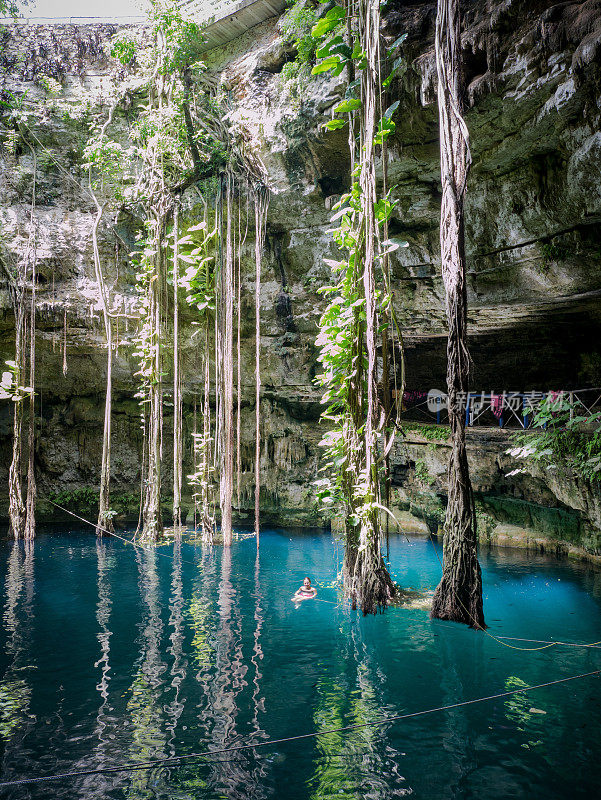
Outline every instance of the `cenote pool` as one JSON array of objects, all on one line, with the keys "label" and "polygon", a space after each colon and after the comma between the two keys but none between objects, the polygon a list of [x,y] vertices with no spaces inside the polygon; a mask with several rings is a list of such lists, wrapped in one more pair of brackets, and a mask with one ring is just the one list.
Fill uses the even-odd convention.
[{"label": "cenote pool", "polygon": [[[385,716],[432,708],[601,668],[601,650],[561,647],[522,653],[458,625],[430,621],[425,607],[395,608],[375,618],[364,618],[340,603],[334,583],[342,555],[328,533],[263,531],[259,558],[252,538],[235,542],[230,553],[188,542],[142,551],[110,538],[98,541],[86,531],[41,535],[32,547],[2,543],[3,613],[0,700],[3,780],[120,765],[127,762],[217,749],[373,721]],[[560,798],[597,796],[601,742],[601,681],[596,676],[494,701],[416,717],[380,727],[367,727],[163,768],[62,779],[56,782],[3,789],[2,796],[16,798],[390,798],[411,795],[418,798]],[[482,552],[487,622],[495,635],[589,643],[601,639],[601,573],[590,567],[512,551]],[[431,541],[395,537],[391,542],[391,571],[402,586],[433,590],[441,571]],[[309,601],[296,608],[289,599],[307,573],[318,587],[320,602]]]}]

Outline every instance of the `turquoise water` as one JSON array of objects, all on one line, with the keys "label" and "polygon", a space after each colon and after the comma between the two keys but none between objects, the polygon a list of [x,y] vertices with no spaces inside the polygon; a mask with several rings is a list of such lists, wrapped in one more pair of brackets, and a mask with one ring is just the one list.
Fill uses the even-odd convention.
[{"label": "turquoise water", "polygon": [[[128,762],[282,738],[444,705],[601,668],[601,650],[561,647],[526,654],[503,646],[482,634],[453,624],[430,621],[425,608],[395,609],[365,620],[340,602],[333,584],[342,555],[328,534],[264,531],[258,559],[253,538],[235,542],[230,553],[186,543],[143,552],[115,540],[77,532],[40,536],[32,547],[2,543],[3,614],[0,698],[1,780],[118,765]],[[53,783],[0,790],[6,798],[315,798],[487,798],[568,798],[597,796],[601,745],[601,680],[596,676],[511,697],[388,724],[231,754],[160,769],[63,779]],[[589,567],[501,549],[482,555],[486,617],[493,634],[588,643],[601,639],[601,573]],[[427,590],[436,586],[440,569],[431,541],[395,537],[391,542],[391,571],[403,586]],[[308,601],[296,608],[289,599],[307,573],[318,587],[320,602]]]}]

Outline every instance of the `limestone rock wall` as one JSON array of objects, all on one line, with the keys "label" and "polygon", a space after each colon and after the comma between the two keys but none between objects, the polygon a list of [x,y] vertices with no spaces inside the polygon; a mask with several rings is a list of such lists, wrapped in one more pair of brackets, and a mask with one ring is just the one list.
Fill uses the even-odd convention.
[{"label": "limestone rock wall", "polygon": [[[463,40],[473,164],[468,192],[467,225],[471,349],[474,362],[473,388],[520,390],[601,385],[601,12],[600,0],[554,3],[549,0],[466,2]],[[327,133],[320,128],[342,95],[343,81],[322,75],[300,83],[287,80],[283,65],[295,54],[274,17],[228,45],[205,54],[209,80],[228,92],[233,122],[245,128],[249,142],[267,167],[271,191],[262,292],[262,503],[267,521],[284,524],[320,522],[311,486],[319,461],[319,394],[312,383],[317,369],[314,337],[323,300],[316,290],[330,278],[322,258],[336,256],[328,231],[331,206],[350,181],[345,132]],[[135,88],[136,72],[121,69],[108,55],[111,26],[35,26],[3,32],[3,91],[22,93],[42,109],[34,127],[38,182],[36,217],[39,234],[38,381],[41,390],[39,464],[42,492],[74,492],[97,484],[100,458],[105,351],[93,270],[90,235],[93,211],[80,161],[90,104],[101,105],[129,82]],[[396,311],[405,331],[409,389],[424,390],[445,385],[445,327],[438,247],[439,177],[433,41],[435,2],[393,2],[388,3],[383,31],[389,42],[405,31],[407,70],[391,87],[392,99],[400,99],[395,137],[389,149],[389,176],[398,204],[391,232],[410,242],[393,260]],[[134,223],[121,214],[102,229],[101,244],[115,307],[123,314],[116,363],[114,482],[124,510],[133,513],[140,477],[140,431],[131,343],[135,322],[134,278],[125,258]],[[585,491],[565,489],[542,476],[505,482],[499,459],[506,442],[495,441],[484,450],[478,439],[472,442],[472,461],[481,493],[578,511],[588,532],[598,523],[598,500],[583,500]],[[11,152],[4,138],[0,154],[1,259],[8,266],[24,254],[34,162],[30,150]],[[253,242],[248,238],[243,256],[242,385],[243,476],[239,519],[249,519],[252,497],[254,318]],[[185,426],[191,433],[200,380],[190,313],[184,321]],[[395,456],[395,479],[401,505],[410,503],[412,458],[399,448]],[[0,292],[0,343],[3,358],[11,358],[13,318],[6,290]],[[0,486],[6,486],[11,409],[0,407],[2,446]],[[43,75],[51,75],[64,86],[57,99],[45,91]],[[436,494],[444,495],[443,446],[436,471]],[[64,315],[67,319],[67,373],[63,375]],[[126,102],[117,119],[125,133],[129,122]],[[581,530],[580,540],[593,550],[599,545]],[[168,495],[170,471],[166,458],[164,484]],[[192,464],[188,436],[185,473]]]}]

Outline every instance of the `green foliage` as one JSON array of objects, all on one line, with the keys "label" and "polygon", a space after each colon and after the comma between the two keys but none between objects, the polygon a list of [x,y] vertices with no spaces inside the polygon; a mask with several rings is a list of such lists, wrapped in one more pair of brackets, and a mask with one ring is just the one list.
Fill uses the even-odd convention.
[{"label": "green foliage", "polygon": [[50,494],[49,499],[53,502],[70,510],[90,510],[98,507],[99,497],[97,490],[90,487],[82,487],[74,490],[65,490]]},{"label": "green foliage", "polygon": [[551,263],[565,260],[569,254],[570,250],[568,246],[565,242],[560,242],[553,240],[542,243],[539,248],[542,258],[542,267],[544,270],[548,269]]},{"label": "green foliage", "polygon": [[154,157],[162,164],[162,173],[167,184],[171,185],[192,174],[194,166],[190,154],[182,104],[183,97],[181,91],[176,93],[171,103],[158,108],[150,104],[145,108],[132,127],[132,138],[141,155],[152,150]]},{"label": "green foliage", "polygon": [[346,19],[345,10],[341,7],[336,5],[331,9],[312,27],[311,34],[314,39],[320,39],[337,28],[341,22]]},{"label": "green foliage", "polygon": [[[201,29],[199,25],[183,17],[176,3],[163,0],[153,0],[153,9],[150,15],[155,35],[155,50],[148,69],[148,100],[139,110],[139,115],[132,129],[131,137],[143,162],[150,152],[155,162],[160,162],[163,181],[169,187],[191,179],[200,165],[208,171],[222,167],[227,159],[226,147],[217,132],[225,115],[220,98],[212,97],[195,83],[206,69],[203,62],[198,61],[198,48],[202,41]],[[167,97],[156,98],[157,76],[169,76],[172,82]],[[194,95],[194,120],[192,114],[189,93],[192,85],[196,88]],[[196,165],[195,158],[201,163]]]},{"label": "green foliage", "polygon": [[[383,88],[386,89],[391,85],[394,78],[399,77],[406,72],[406,61],[403,57],[399,57],[394,60],[391,71],[387,77],[382,83]],[[407,35],[403,33],[388,50],[389,54],[393,53],[405,40]]]},{"label": "green foliage", "polygon": [[151,8],[149,12],[149,18],[159,41],[164,40],[164,57],[161,64],[161,70],[163,74],[168,75],[184,71],[198,58],[199,48],[203,42],[201,25],[182,15],[180,5],[174,0],[151,0]]},{"label": "green foliage", "polygon": [[37,78],[37,84],[43,88],[49,95],[55,97],[62,92],[62,86],[59,81],[50,76],[42,75]]},{"label": "green foliage", "polygon": [[[546,469],[580,477],[591,485],[598,486],[601,482],[601,412],[589,414],[579,400],[571,401],[569,394],[561,393],[554,397],[548,395],[539,405],[532,422],[533,431],[514,435],[515,446],[506,452],[517,459],[537,464]],[[508,473],[509,476],[525,472],[526,468],[519,468]]]},{"label": "green foliage", "polygon": [[360,99],[354,98],[350,98],[352,99],[343,100],[335,107],[334,112],[337,113],[347,113],[360,109],[362,104]]},{"label": "green foliage", "polygon": [[119,143],[107,137],[96,128],[88,139],[83,152],[84,162],[83,167],[89,171],[93,189],[99,190],[117,200],[123,199],[123,175],[127,159],[133,156],[132,150],[127,150]]},{"label": "green foliage", "polygon": [[[312,68],[315,63],[316,58],[322,58],[324,54],[319,51],[321,37],[314,35],[316,26],[321,24],[324,20],[317,21],[317,14],[310,0],[296,0],[283,18],[281,25],[284,40],[293,43],[296,51],[295,59],[285,64],[282,70],[282,75],[285,81],[289,83],[300,93],[302,81],[309,79],[311,74],[317,74]],[[339,34],[345,12],[337,6],[326,15],[334,14],[328,20],[328,26],[333,23],[332,32]],[[349,50],[344,44],[341,36],[336,36],[337,44]],[[341,17],[335,9],[343,12]],[[333,18],[338,14],[337,21]],[[323,68],[317,72],[324,72]]]},{"label": "green foliage", "polygon": [[419,482],[424,483],[431,485],[435,483],[435,478],[430,475],[428,468],[424,460],[418,460],[415,464],[415,474],[416,478]]},{"label": "green foliage", "polygon": [[[179,261],[186,265],[178,280],[178,287],[185,290],[187,303],[196,308],[202,318],[215,311],[216,303],[215,292],[214,247],[218,234],[217,227],[209,231],[207,222],[204,221],[197,225],[188,227],[184,235],[178,239],[178,247]],[[173,240],[173,231],[169,238]],[[173,249],[173,241],[169,246]],[[171,265],[171,281],[173,276]]]},{"label": "green foliage", "polygon": [[113,493],[111,495],[111,505],[113,508],[111,512],[111,516],[125,516],[137,511],[139,502],[139,498],[136,494],[129,492]]},{"label": "green foliage", "polygon": [[204,497],[210,496],[213,490],[215,479],[215,472],[212,463],[209,459],[203,458],[204,454],[210,453],[213,445],[214,438],[207,432],[192,433],[193,441],[194,462],[199,467],[192,473],[187,476],[188,482],[193,491],[192,496],[194,502],[202,507]]},{"label": "green foliage", "polygon": [[[319,58],[323,59],[312,69],[312,74],[319,74],[329,71],[335,76],[340,75],[345,67],[354,62],[356,70],[363,70],[366,66],[365,54],[357,41],[352,49],[343,39],[341,34],[345,19],[344,9],[335,5],[312,29],[312,35],[319,43],[316,53]],[[331,38],[325,38],[331,34]]]},{"label": "green foliage", "polygon": [[334,119],[322,124],[322,127],[327,130],[336,130],[344,128],[348,124],[346,119]]},{"label": "green foliage", "polygon": [[[339,227],[332,231],[334,240],[342,252],[347,252],[345,260],[325,260],[332,272],[333,282],[317,291],[331,299],[320,319],[316,344],[320,348],[318,359],[324,370],[316,378],[325,391],[321,402],[327,407],[321,418],[332,423],[333,429],[326,433],[321,443],[325,450],[322,470],[329,476],[317,482],[319,499],[327,507],[333,504],[339,507],[349,500],[349,482],[353,485],[352,491],[358,514],[370,515],[372,509],[366,494],[370,479],[353,464],[349,451],[351,441],[362,436],[363,429],[356,426],[353,420],[352,408],[356,382],[361,381],[361,394],[367,394],[363,376],[366,358],[361,346],[356,350],[365,325],[365,302],[360,275],[361,253],[363,232],[360,224],[361,210],[361,191],[359,183],[355,182],[350,192],[343,195],[335,206],[332,221],[339,221]],[[378,225],[382,225],[392,212],[393,203],[376,204],[375,211]],[[381,309],[388,308],[391,298],[388,290],[381,288],[376,292],[376,301]],[[381,253],[377,260],[381,263]]]},{"label": "green foliage", "polygon": [[16,402],[21,401],[26,397],[30,396],[34,391],[32,387],[22,386],[20,383],[20,371],[18,366],[15,361],[10,360],[5,362],[9,369],[2,373],[0,381],[0,400],[10,399]]},{"label": "green foliage", "polygon": [[[295,61],[297,71],[300,66],[313,63],[317,44],[311,34],[311,29],[316,20],[316,13],[306,0],[297,0],[286,13],[282,19],[281,28],[284,40],[293,43],[297,53]],[[292,68],[284,64],[284,71],[292,72]]]},{"label": "green foliage", "polygon": [[3,136],[8,136],[11,141],[9,148],[14,149],[17,140],[21,133],[22,126],[27,126],[30,120],[34,115],[33,110],[29,110],[26,104],[27,96],[28,92],[26,91],[21,94],[15,94],[5,89],[0,98],[0,114],[6,117],[6,123],[8,127],[8,135],[3,131]]},{"label": "green foliage", "polygon": [[20,14],[20,8],[29,4],[29,0],[0,0],[0,16],[10,16],[17,18]]},{"label": "green foliage", "polygon": [[[318,360],[324,370],[315,378],[324,391],[322,402],[326,407],[321,417],[332,426],[320,442],[325,451],[321,471],[326,475],[316,482],[318,498],[326,511],[342,511],[348,527],[373,531],[378,507],[378,485],[381,478],[377,445],[366,443],[364,410],[367,403],[366,369],[368,360],[365,344],[366,318],[366,293],[363,281],[365,234],[361,173],[366,161],[372,158],[374,153],[362,154],[354,171],[352,187],[334,207],[331,222],[339,225],[330,232],[342,256],[340,260],[324,259],[331,270],[331,284],[318,290],[329,299],[321,318],[316,343],[319,348]],[[312,27],[312,37],[317,41],[316,56],[321,59],[312,70],[313,74],[329,72],[338,76],[351,61],[358,72],[367,65],[366,57],[357,40],[351,49],[340,33],[345,23],[345,11],[339,6],[335,6]],[[374,271],[376,284],[374,299],[380,334],[393,316],[391,296],[384,266],[387,255],[407,243],[397,240],[379,241],[377,236]],[[380,232],[390,219],[395,206],[390,192],[376,201],[373,208],[377,228]],[[360,83],[358,79],[347,87],[345,99],[336,106],[335,113],[354,114],[362,108],[362,100],[354,94]],[[379,122],[379,138],[374,142],[381,145],[394,129],[392,117],[398,106],[395,102],[384,114]],[[324,125],[326,129],[335,130],[343,127],[345,121],[334,119]]]},{"label": "green foliage", "polygon": [[135,63],[136,57],[137,45],[135,41],[127,31],[121,31],[113,37],[110,52],[111,56],[119,61],[124,66],[131,66]]},{"label": "green foliage", "polygon": [[443,426],[406,422],[402,425],[405,430],[413,433],[432,442],[439,441],[444,442],[448,441],[450,434],[450,429],[448,425]]},{"label": "green foliage", "polygon": [[478,537],[481,542],[484,541],[489,542],[492,534],[497,524],[497,522],[495,518],[481,510],[477,510],[476,514]]},{"label": "green foliage", "polygon": [[138,390],[135,396],[139,400],[142,407],[150,400],[150,388],[156,385],[160,378],[156,369],[157,351],[159,347],[159,332],[156,327],[151,310],[149,291],[151,283],[157,280],[155,262],[160,244],[157,238],[157,233],[152,222],[146,221],[146,227],[147,237],[140,242],[139,249],[131,254],[133,265],[136,269],[136,285],[138,293],[138,307],[140,318],[137,334],[134,340],[134,347],[133,356],[137,359],[139,368],[135,375],[139,379]]},{"label": "green foliage", "polygon": [[[92,515],[97,511],[99,502],[99,493],[94,487],[82,487],[74,490],[65,490],[50,494],[49,499],[56,504],[74,512]],[[121,515],[128,515],[137,510],[139,499],[134,493],[123,492],[112,494],[111,499],[112,509],[106,514],[110,518]]]}]

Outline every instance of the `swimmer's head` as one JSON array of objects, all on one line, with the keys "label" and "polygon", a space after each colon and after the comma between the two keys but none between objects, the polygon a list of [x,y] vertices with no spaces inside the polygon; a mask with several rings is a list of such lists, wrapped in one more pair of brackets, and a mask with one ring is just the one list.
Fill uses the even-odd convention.
[{"label": "swimmer's head", "polygon": [[309,577],[308,576],[304,578],[303,584],[305,588],[310,588],[311,586],[311,581]]}]

